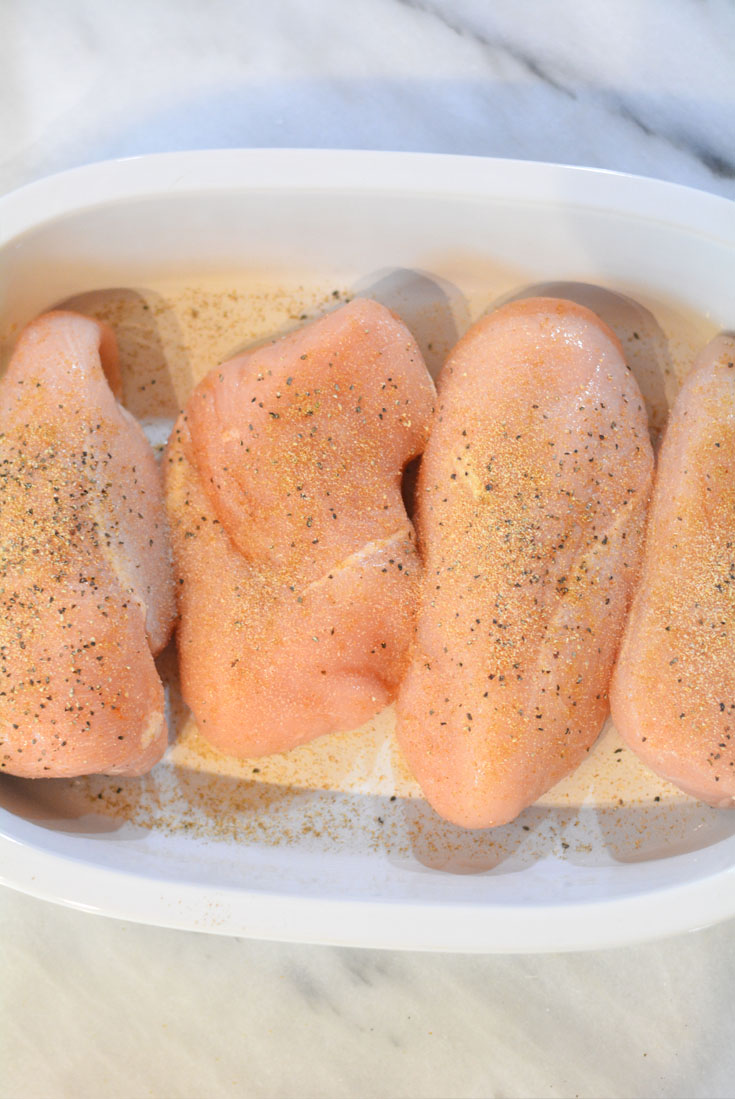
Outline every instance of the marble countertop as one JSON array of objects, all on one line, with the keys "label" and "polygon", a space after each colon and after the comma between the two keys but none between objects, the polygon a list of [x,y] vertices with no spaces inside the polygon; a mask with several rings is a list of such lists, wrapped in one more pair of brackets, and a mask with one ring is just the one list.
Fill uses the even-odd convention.
[{"label": "marble countertop", "polygon": [[[567,0],[353,0],[275,1],[165,0],[102,4],[89,0],[0,2],[0,193],[59,169],[108,157],[174,149],[247,146],[316,146],[436,151],[548,160],[626,170],[680,182],[735,198],[735,6],[722,0],[597,0],[593,5]],[[735,982],[735,922],[652,945],[575,955],[507,957],[415,954],[262,943],[129,924],[55,906],[5,890],[0,893],[0,924],[4,946],[0,968],[0,1099],[194,1099],[233,1095],[267,1099],[489,1097],[732,1096],[735,1065],[731,995]]]}]

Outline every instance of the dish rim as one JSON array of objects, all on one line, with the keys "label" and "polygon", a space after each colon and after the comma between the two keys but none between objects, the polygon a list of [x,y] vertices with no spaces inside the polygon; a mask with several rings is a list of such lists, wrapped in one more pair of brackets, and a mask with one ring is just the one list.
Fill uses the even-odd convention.
[{"label": "dish rim", "polygon": [[[484,198],[500,186],[507,199],[509,183],[514,183],[513,201],[573,203],[578,206],[631,215],[650,221],[673,223],[735,245],[735,200],[690,186],[641,175],[609,169],[539,161],[454,154],[315,148],[236,148],[163,152],[96,161],[43,177],[0,195],[0,247],[21,233],[81,209],[169,192],[182,194],[204,189],[237,190],[229,170],[237,165],[250,169],[243,187],[248,190],[358,190],[376,193],[400,189],[432,195],[453,193]],[[572,192],[554,196],[554,185],[573,183]],[[43,204],[45,214],[39,219],[38,204]],[[383,171],[369,171],[372,162]]]}]

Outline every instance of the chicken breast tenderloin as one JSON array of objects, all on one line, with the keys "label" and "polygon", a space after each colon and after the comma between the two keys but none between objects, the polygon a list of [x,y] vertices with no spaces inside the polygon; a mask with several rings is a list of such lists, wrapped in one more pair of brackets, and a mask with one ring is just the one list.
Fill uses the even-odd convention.
[{"label": "chicken breast tenderloin", "polygon": [[161,480],[154,454],[138,424],[117,402],[111,388],[119,385],[115,340],[111,330],[88,318],[62,310],[44,315],[24,329],[0,389],[0,770],[25,777],[66,777],[91,773],[140,774],[152,768],[167,746],[163,688],[153,658],[169,638],[176,612]]},{"label": "chicken breast tenderloin", "polygon": [[607,713],[609,681],[639,565],[653,460],[642,397],[613,333],[588,309],[557,299],[531,299],[507,305],[479,321],[456,346],[439,377],[437,419],[420,468],[416,522],[424,563],[416,650],[398,698],[397,736],[402,749],[429,802],[446,819],[468,828],[505,824],[579,764],[599,734]]},{"label": "chicken breast tenderloin", "polygon": [[183,694],[204,734],[216,747],[232,755],[253,756],[287,750],[322,734],[358,727],[393,699],[406,666],[414,627],[418,562],[413,531],[401,497],[401,476],[405,465],[425,447],[436,393],[413,337],[395,316],[375,301],[357,300],[281,339],[244,354],[213,370],[193,393],[172,434],[166,458],[168,504],[177,573],[181,621],[178,640]]},{"label": "chicken breast tenderloin", "polygon": [[611,702],[614,721],[624,739],[651,768],[689,794],[717,807],[732,807],[735,798],[735,338],[720,335],[704,350],[685,382],[671,412],[658,461],[641,582],[635,596],[612,683]]}]

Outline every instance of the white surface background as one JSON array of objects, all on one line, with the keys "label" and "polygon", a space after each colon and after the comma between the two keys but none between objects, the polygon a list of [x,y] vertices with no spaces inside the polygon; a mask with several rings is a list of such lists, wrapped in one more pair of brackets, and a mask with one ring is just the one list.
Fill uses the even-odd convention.
[{"label": "white surface background", "polygon": [[[263,2],[223,0],[0,0],[0,192],[60,169],[100,158],[171,149],[231,146],[336,146],[456,152],[552,160],[622,169],[691,184],[735,199],[735,5],[725,0],[523,0],[490,4],[477,0],[296,0]],[[0,895],[0,1096],[4,1099],[195,1099],[221,1096],[386,1098],[734,1096],[735,924],[652,945],[585,955],[506,957],[435,956],[265,944],[123,924],[2,891]]]}]

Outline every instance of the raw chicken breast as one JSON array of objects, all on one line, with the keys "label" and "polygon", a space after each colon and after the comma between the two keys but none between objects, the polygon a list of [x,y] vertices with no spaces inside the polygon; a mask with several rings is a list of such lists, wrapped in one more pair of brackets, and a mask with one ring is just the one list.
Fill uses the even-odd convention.
[{"label": "raw chicken breast", "polygon": [[194,392],[173,433],[167,453],[167,494],[179,588],[181,620],[178,638],[183,693],[204,736],[229,754],[251,756],[283,751],[327,732],[358,727],[392,700],[405,669],[414,623],[418,564],[413,531],[400,494],[404,466],[425,447],[435,390],[411,333],[386,308],[372,301],[356,300],[289,336],[240,356],[212,371]]},{"label": "raw chicken breast", "polygon": [[638,568],[652,471],[652,455],[642,397],[612,332],[588,309],[563,300],[537,298],[509,304],[479,321],[456,346],[440,375],[436,424],[422,461],[418,490],[417,530],[424,563],[417,646],[398,699],[398,741],[429,802],[442,816],[459,825],[476,828],[507,823],[581,762],[601,730],[607,713],[609,680]]},{"label": "raw chicken breast", "polygon": [[611,699],[613,718],[623,738],[651,768],[686,792],[716,807],[735,804],[735,339],[721,335],[704,350],[676,400],[663,441],[651,509],[641,581],[632,606],[612,684]]},{"label": "raw chicken breast", "polygon": [[152,451],[139,425],[117,402],[110,386],[120,387],[113,331],[83,316],[61,311],[46,314],[24,329],[0,389],[0,769],[25,777],[63,777],[96,772],[133,775],[148,771],[161,756],[167,744],[163,689],[152,656],[165,645],[174,623],[175,601],[160,474]]}]

